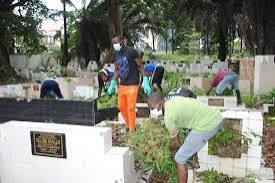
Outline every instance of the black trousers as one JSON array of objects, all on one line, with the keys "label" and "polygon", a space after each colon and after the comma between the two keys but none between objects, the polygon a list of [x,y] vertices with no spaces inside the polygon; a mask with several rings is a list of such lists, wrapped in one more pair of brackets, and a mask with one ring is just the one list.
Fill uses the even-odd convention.
[{"label": "black trousers", "polygon": [[158,66],[155,71],[152,82],[152,84],[156,84],[158,88],[162,91],[162,87],[161,86],[163,78],[164,72],[164,67],[162,66]]}]

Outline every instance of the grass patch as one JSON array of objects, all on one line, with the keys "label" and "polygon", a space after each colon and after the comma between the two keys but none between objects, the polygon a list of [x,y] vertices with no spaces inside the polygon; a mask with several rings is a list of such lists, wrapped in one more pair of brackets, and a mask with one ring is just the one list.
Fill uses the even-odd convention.
[{"label": "grass patch", "polygon": [[245,107],[252,108],[258,108],[262,106],[264,104],[273,103],[273,99],[275,98],[275,88],[269,92],[261,93],[262,94],[248,95],[242,95],[242,102],[247,106]]},{"label": "grass patch", "polygon": [[[239,122],[233,121],[232,120],[234,119],[225,119],[224,122],[224,128],[220,131],[210,140],[209,139],[208,152],[211,155],[216,155],[220,157],[235,158],[240,158],[242,153],[247,153],[248,147],[248,139],[244,137],[241,133],[240,124],[240,120],[237,121]],[[242,140],[243,138],[243,142],[242,144]]]},{"label": "grass patch", "polygon": [[[113,143],[118,146],[128,147],[134,152],[135,162],[136,167],[141,170],[153,170],[152,182],[177,183],[177,174],[176,165],[174,160],[174,156],[176,151],[172,151],[169,149],[170,145],[170,138],[166,129],[162,121],[153,122],[151,121],[145,121],[139,125],[138,125],[135,133],[120,133],[124,130],[124,125],[106,125],[113,128]],[[215,170],[207,170],[200,173],[196,173],[196,177],[200,179],[205,183],[229,183],[233,182],[235,178],[230,177],[224,174],[220,174]],[[185,139],[186,133],[183,129],[180,133],[180,138],[182,142]]]},{"label": "grass patch", "polygon": [[228,176],[224,174],[221,174],[217,171],[213,169],[209,170],[207,170],[200,173],[198,173],[198,177],[204,182],[202,183],[232,183],[234,179],[234,178]]},{"label": "grass patch", "polygon": [[266,124],[273,125],[271,126],[275,125],[275,116],[270,116],[267,115],[264,117],[264,121]]},{"label": "grass patch", "polygon": [[117,96],[115,95],[110,96],[106,95],[102,97],[97,100],[97,107],[98,109],[109,108],[116,107],[117,105]]},{"label": "grass patch", "polygon": [[[152,169],[160,175],[168,178],[168,182],[177,182],[176,179],[177,175],[175,162],[174,159],[174,152],[169,149],[170,143],[170,138],[166,129],[162,121],[154,122],[145,121],[140,124],[137,128],[135,133],[127,133],[118,139],[119,143],[123,146],[128,146],[134,153],[135,163],[140,169],[144,170],[148,170]],[[185,134],[182,130],[180,134],[182,140]]]}]

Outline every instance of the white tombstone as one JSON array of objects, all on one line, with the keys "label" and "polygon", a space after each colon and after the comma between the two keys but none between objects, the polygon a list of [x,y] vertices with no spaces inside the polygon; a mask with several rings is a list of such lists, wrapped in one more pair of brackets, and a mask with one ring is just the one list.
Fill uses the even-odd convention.
[{"label": "white tombstone", "polygon": [[165,69],[169,72],[177,72],[177,68],[176,64],[171,63],[167,63],[165,66]]},{"label": "white tombstone", "polygon": [[59,124],[49,123],[24,122],[20,121],[11,121],[0,125],[0,173],[1,183],[53,183],[57,182],[64,183],[86,183],[90,182],[101,183],[117,182],[134,183],[138,181],[134,167],[134,162],[133,153],[128,148],[120,147],[112,147],[112,133],[110,128]]},{"label": "white tombstone", "polygon": [[19,76],[26,79],[30,79],[31,75],[29,70],[25,68],[15,68],[15,70],[18,76]]},{"label": "white tombstone", "polygon": [[7,88],[6,86],[0,86],[0,97],[5,97],[6,92]]},{"label": "white tombstone", "polygon": [[221,108],[232,109],[237,108],[237,98],[233,96],[197,96],[197,100],[207,105],[212,106],[218,107]]},{"label": "white tombstone", "polygon": [[186,64],[176,64],[177,70],[179,72],[184,72],[185,70],[185,68]]},{"label": "white tombstone", "polygon": [[197,74],[201,73],[200,64],[190,64],[190,73],[193,74]]},{"label": "white tombstone", "polygon": [[202,63],[201,64],[205,66],[210,66],[213,62],[210,60],[204,60],[200,62]]},{"label": "white tombstone", "polygon": [[77,72],[81,72],[81,67],[77,59],[78,58],[73,58],[75,59],[71,59],[73,60],[69,62],[67,66],[67,72],[71,75],[76,75]]},{"label": "white tombstone", "polygon": [[56,75],[61,76],[61,66],[57,64],[52,67],[52,71],[56,73]]},{"label": "white tombstone", "polygon": [[100,57],[100,63],[104,63],[105,60],[108,53],[108,49],[104,50],[106,51],[101,52]]},{"label": "white tombstone", "polygon": [[275,67],[274,58],[275,56],[273,55],[257,55],[255,58],[255,63],[254,82],[254,93],[258,93],[269,92],[275,87],[275,82],[274,77],[275,79],[275,73],[274,71]]},{"label": "white tombstone", "polygon": [[74,96],[77,97],[81,97],[85,99],[89,99],[97,97],[96,96],[94,88],[90,86],[76,86],[76,88],[73,93]]},{"label": "white tombstone", "polygon": [[25,97],[25,90],[24,90],[22,85],[21,84],[17,84],[15,85],[7,85],[7,88],[5,92],[5,96],[10,97],[16,97],[21,98]]},{"label": "white tombstone", "polygon": [[92,61],[94,60],[90,61],[89,62],[87,68],[88,71],[96,72],[98,70],[98,66],[96,62],[97,61]]},{"label": "white tombstone", "polygon": [[104,67],[102,67],[110,70],[113,72],[115,69],[115,65],[112,63],[107,63],[109,64],[104,64]]}]

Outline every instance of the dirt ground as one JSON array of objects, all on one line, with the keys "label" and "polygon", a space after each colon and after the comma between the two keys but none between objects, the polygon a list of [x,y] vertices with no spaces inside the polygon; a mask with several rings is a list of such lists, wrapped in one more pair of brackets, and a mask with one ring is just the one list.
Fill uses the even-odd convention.
[{"label": "dirt ground", "polygon": [[263,143],[262,148],[264,158],[266,165],[266,167],[273,168],[274,174],[275,172],[275,125],[268,124],[264,123],[263,139]]}]

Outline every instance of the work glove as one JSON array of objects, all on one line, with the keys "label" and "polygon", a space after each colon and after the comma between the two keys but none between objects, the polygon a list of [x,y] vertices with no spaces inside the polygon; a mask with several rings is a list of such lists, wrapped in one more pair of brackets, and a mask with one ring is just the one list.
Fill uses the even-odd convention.
[{"label": "work glove", "polygon": [[148,97],[150,95],[152,91],[150,85],[150,83],[148,77],[144,76],[143,78],[143,82],[144,92]]},{"label": "work glove", "polygon": [[117,84],[115,80],[112,80],[110,85],[107,91],[107,94],[110,95],[114,94],[115,92],[116,86]]}]

